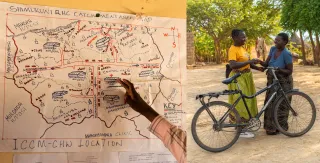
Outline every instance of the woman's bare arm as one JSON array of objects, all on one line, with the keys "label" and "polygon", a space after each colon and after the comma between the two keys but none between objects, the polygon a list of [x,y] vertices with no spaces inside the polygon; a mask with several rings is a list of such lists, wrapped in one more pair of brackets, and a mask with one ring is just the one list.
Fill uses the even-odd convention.
[{"label": "woman's bare arm", "polygon": [[258,61],[254,60],[250,60],[243,62],[239,62],[232,60],[230,60],[229,63],[231,69],[238,69],[245,66],[249,64],[255,63]]}]

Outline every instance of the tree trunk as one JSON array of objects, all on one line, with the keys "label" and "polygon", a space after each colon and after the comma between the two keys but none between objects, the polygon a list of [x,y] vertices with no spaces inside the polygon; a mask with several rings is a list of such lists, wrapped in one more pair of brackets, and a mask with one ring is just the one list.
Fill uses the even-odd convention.
[{"label": "tree trunk", "polygon": [[214,38],[215,49],[215,53],[216,63],[219,64],[221,63],[221,55],[220,44],[220,40],[216,38]]},{"label": "tree trunk", "polygon": [[266,46],[265,48],[266,43],[265,45],[265,40],[263,37],[262,47],[262,51],[263,61],[267,60],[266,59],[266,54],[265,56],[266,50]]},{"label": "tree trunk", "polygon": [[229,63],[228,62],[229,53],[228,49],[225,49],[226,53],[225,62]]},{"label": "tree trunk", "polygon": [[256,39],[255,48],[257,56],[257,58],[260,58],[261,54],[260,55],[259,44],[259,38]]},{"label": "tree trunk", "polygon": [[306,65],[306,57],[305,46],[303,38],[302,32],[300,29],[299,32],[301,43],[302,49],[301,47],[303,59],[303,64]]},{"label": "tree trunk", "polygon": [[317,55],[315,51],[315,45],[312,35],[312,31],[310,30],[308,30],[309,35],[312,46],[312,50],[314,62],[315,65],[317,62]]},{"label": "tree trunk", "polygon": [[320,66],[320,47],[319,34],[320,33],[316,32],[316,41],[317,49],[316,49],[318,57],[317,56],[317,61],[319,68]]}]

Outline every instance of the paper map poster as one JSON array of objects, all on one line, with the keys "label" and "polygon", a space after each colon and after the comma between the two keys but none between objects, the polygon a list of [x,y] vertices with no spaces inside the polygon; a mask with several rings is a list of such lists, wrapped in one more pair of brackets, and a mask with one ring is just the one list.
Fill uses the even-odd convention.
[{"label": "paper map poster", "polygon": [[96,16],[98,12],[37,6],[22,5],[7,3],[0,3],[0,37],[2,54],[0,58],[0,70],[1,74],[0,91],[0,127],[1,139],[0,151],[42,152],[119,151],[164,150],[163,143],[146,129],[151,124],[146,118],[131,109],[124,101],[125,90],[114,81],[118,78],[131,80],[135,84],[135,88],[144,100],[173,123],[183,128],[184,121],[183,102],[186,96],[183,90],[186,74],[186,46],[185,19],[181,19],[158,17],[139,17],[127,14],[99,12],[100,16]]}]

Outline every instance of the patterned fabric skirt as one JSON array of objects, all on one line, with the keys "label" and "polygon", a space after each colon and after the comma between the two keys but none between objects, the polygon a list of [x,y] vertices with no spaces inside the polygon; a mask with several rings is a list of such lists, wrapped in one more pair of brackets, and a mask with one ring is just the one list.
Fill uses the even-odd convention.
[{"label": "patterned fabric skirt", "polygon": [[[264,115],[264,129],[269,132],[276,132],[277,130],[274,123],[273,116],[274,105],[271,102],[268,107],[266,109]],[[282,87],[285,92],[290,90],[293,89],[293,80],[292,75],[286,76],[282,74],[277,74],[277,78],[278,78],[280,83]],[[280,121],[279,121],[281,126],[288,129],[288,125],[287,122],[289,111],[287,107],[280,107],[281,113],[284,113],[283,116],[279,117]],[[275,91],[274,89],[270,89],[268,90],[267,90],[265,99],[264,104],[266,104],[266,103],[271,96]],[[267,72],[267,85],[271,85],[273,81],[273,77],[274,78],[271,71],[269,72]],[[277,96],[281,95],[279,94],[275,95]],[[291,101],[291,98],[289,98],[289,101]],[[277,97],[273,98],[276,99]]]},{"label": "patterned fabric skirt", "polygon": [[[253,75],[251,71],[244,71],[241,76],[237,78],[238,83],[241,90],[244,95],[250,96],[256,93],[255,85],[253,79]],[[235,107],[238,112],[240,116],[242,124],[243,123],[247,123],[249,119],[249,115],[248,114],[244,103],[242,99],[241,99]],[[245,99],[247,105],[251,115],[253,117],[257,115],[258,111],[256,98],[251,98],[253,99]],[[240,94],[235,94],[233,95],[229,95],[229,97],[228,102],[232,105],[240,96]],[[238,89],[236,85],[236,83],[232,83],[228,85],[228,89],[230,90],[234,90]],[[231,112],[230,117],[231,123],[234,123],[235,121],[234,115]],[[232,70],[229,76],[230,77],[236,74],[236,72]]]}]

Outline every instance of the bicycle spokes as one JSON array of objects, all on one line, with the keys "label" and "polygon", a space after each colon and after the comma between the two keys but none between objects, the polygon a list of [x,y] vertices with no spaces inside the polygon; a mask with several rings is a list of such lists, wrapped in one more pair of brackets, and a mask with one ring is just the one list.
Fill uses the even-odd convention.
[{"label": "bicycle spokes", "polygon": [[292,134],[295,134],[303,132],[310,124],[313,118],[313,108],[308,99],[300,95],[296,94],[289,94],[287,95],[288,103],[285,98],[282,98],[282,99],[279,106],[277,110],[277,116],[276,118],[280,127],[285,131]]},{"label": "bicycle spokes", "polygon": [[237,134],[238,134],[237,128],[238,128],[236,124],[229,123],[232,122],[231,120],[229,115],[223,122],[217,122],[216,124],[212,118],[212,116],[216,117],[214,118],[220,121],[223,116],[228,110],[229,108],[222,105],[215,105],[208,107],[199,114],[199,117],[197,117],[197,121],[195,123],[196,129],[196,133],[197,137],[201,143],[206,145],[207,147],[216,149],[217,148],[222,148],[226,146],[232,142]]}]

